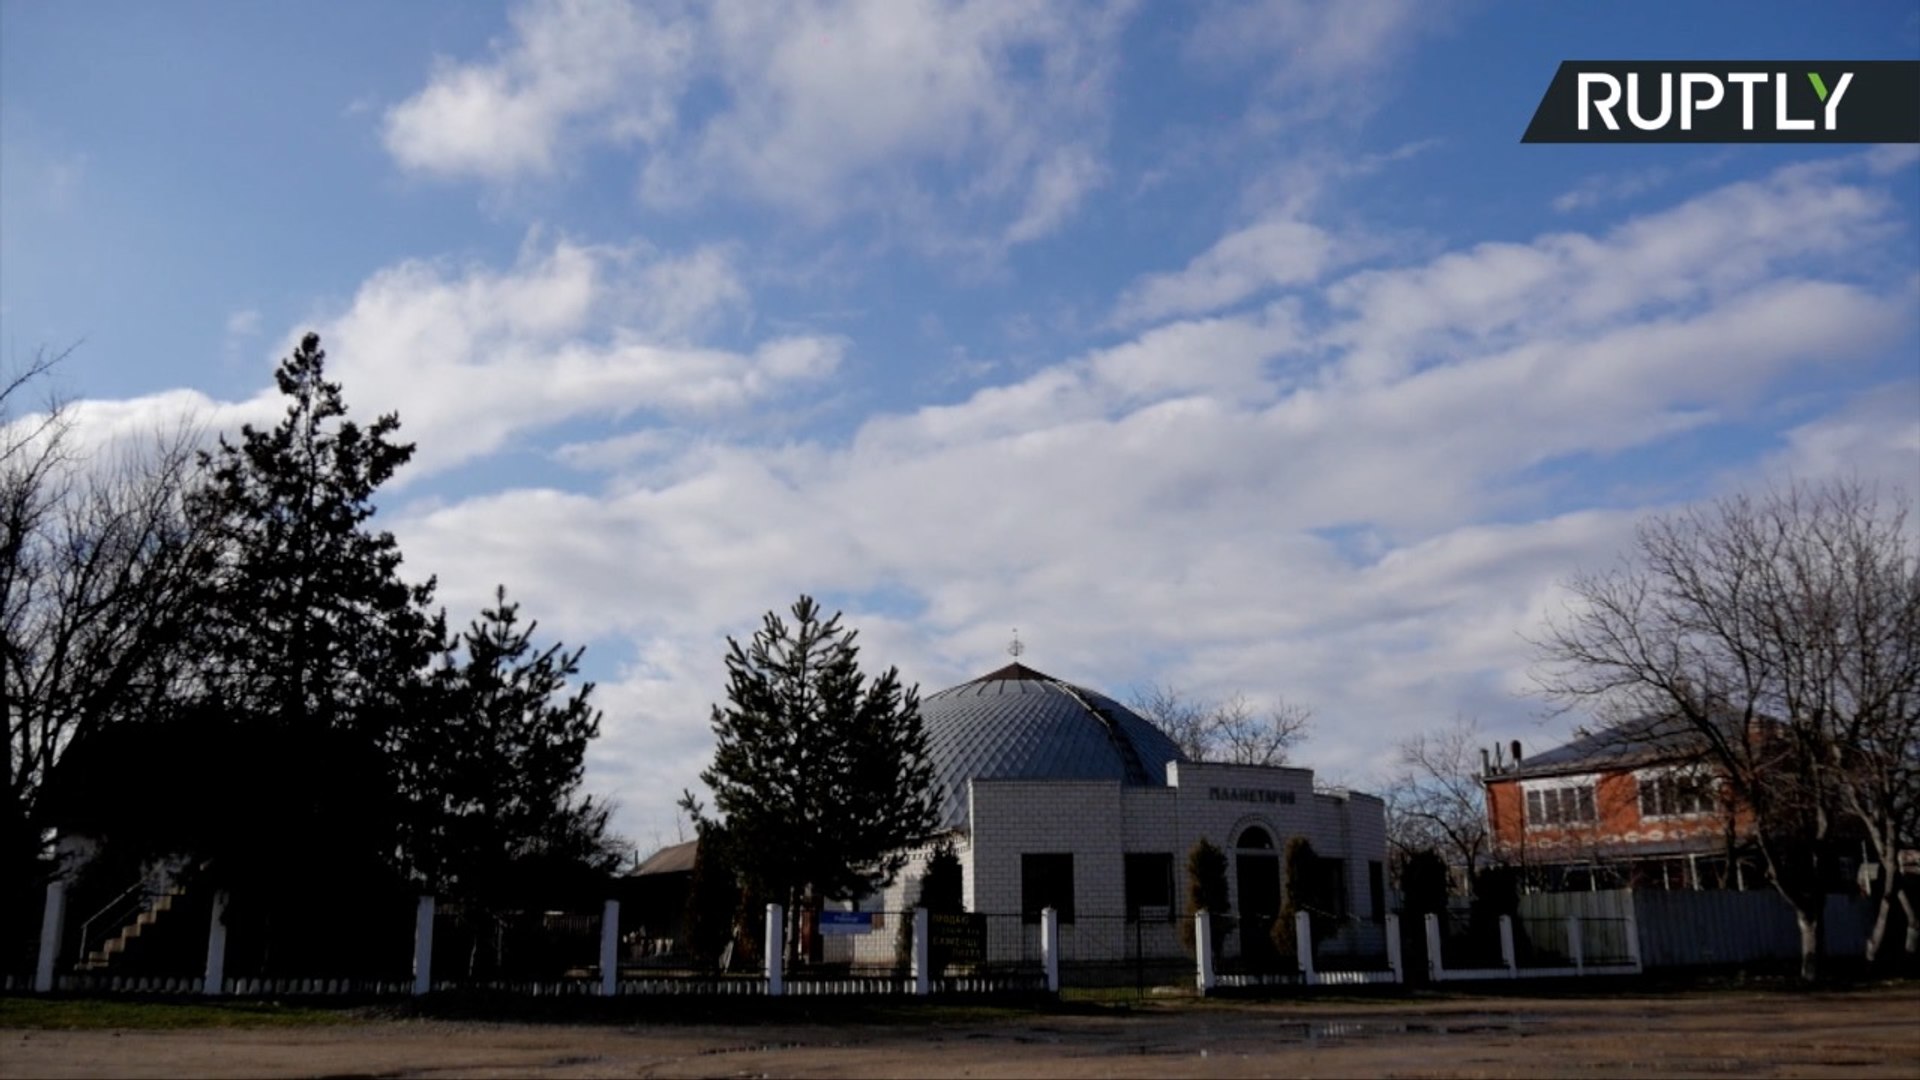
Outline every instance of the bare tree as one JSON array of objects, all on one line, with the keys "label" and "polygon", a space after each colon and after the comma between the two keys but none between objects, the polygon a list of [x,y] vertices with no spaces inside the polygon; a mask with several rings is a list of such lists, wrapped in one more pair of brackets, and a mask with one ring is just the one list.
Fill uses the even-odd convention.
[{"label": "bare tree", "polygon": [[1801,933],[1803,977],[1816,975],[1825,888],[1834,876],[1831,849],[1837,826],[1861,832],[1882,865],[1880,915],[1870,948],[1877,952],[1891,904],[1901,903],[1915,925],[1901,875],[1900,851],[1911,846],[1920,752],[1920,558],[1901,503],[1886,504],[1859,483],[1835,482],[1733,497],[1645,522],[1630,556],[1612,571],[1579,576],[1568,583],[1575,601],[1537,643],[1543,662],[1537,677],[1546,691],[1568,705],[1597,705],[1604,714],[1673,716],[1699,736],[1736,797],[1753,815],[1756,839],[1774,886],[1796,911]]},{"label": "bare tree", "polygon": [[1130,696],[1129,705],[1134,711],[1151,722],[1170,738],[1188,760],[1201,761],[1210,759],[1212,746],[1209,709],[1206,704],[1170,686],[1152,684],[1135,690]]},{"label": "bare tree", "polygon": [[14,416],[20,393],[47,375],[59,358],[43,357],[0,387],[0,705],[7,722],[6,862],[16,868],[40,856],[46,825],[38,796],[66,746],[96,726],[153,712],[179,673],[179,649],[199,544],[182,504],[194,472],[193,433],[183,428],[142,445],[109,446],[87,453],[74,445],[72,413],[56,398],[36,412]]},{"label": "bare tree", "polygon": [[1254,765],[1282,765],[1289,761],[1293,749],[1308,736],[1311,728],[1312,710],[1306,706],[1281,700],[1265,711],[1256,711],[1243,695],[1235,694],[1213,709],[1213,729],[1219,759],[1233,764]]},{"label": "bare tree", "polygon": [[1196,698],[1172,687],[1156,684],[1134,691],[1129,702],[1132,709],[1164,731],[1189,760],[1265,766],[1287,764],[1292,752],[1310,733],[1313,713],[1309,707],[1281,700],[1265,711],[1258,709],[1240,692],[1218,702]]},{"label": "bare tree", "polygon": [[1401,740],[1396,750],[1397,771],[1385,789],[1389,841],[1403,858],[1421,850],[1435,851],[1462,870],[1468,892],[1489,852],[1490,836],[1483,788],[1479,778],[1479,757],[1483,734],[1476,718],[1458,714],[1448,725]]}]

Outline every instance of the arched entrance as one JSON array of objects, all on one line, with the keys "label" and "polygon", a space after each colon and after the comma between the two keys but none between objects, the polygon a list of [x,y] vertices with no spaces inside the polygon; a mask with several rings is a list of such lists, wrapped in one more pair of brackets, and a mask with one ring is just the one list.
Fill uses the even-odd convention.
[{"label": "arched entrance", "polygon": [[1235,864],[1239,895],[1237,906],[1240,913],[1241,957],[1250,966],[1261,969],[1270,965],[1276,954],[1269,934],[1281,907],[1280,862],[1273,838],[1265,828],[1255,825],[1245,829],[1236,841]]}]

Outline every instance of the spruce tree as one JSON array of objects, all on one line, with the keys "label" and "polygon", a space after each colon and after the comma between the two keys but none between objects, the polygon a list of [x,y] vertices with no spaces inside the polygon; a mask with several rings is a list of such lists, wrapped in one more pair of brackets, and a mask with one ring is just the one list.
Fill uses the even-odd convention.
[{"label": "spruce tree", "polygon": [[[442,721],[431,730],[434,783],[424,795],[423,823],[429,834],[421,842],[431,880],[453,895],[482,904],[512,903],[528,886],[547,890],[544,902],[554,903],[557,872],[589,883],[609,870],[617,857],[606,838],[607,808],[579,795],[587,743],[597,735],[602,713],[590,704],[591,681],[572,688],[584,650],[533,644],[538,622],[521,623],[519,604],[510,602],[502,585],[493,604],[460,635],[461,657],[449,654],[439,675]],[[537,864],[546,869],[534,882],[526,871]]]},{"label": "spruce tree", "polygon": [[[351,774],[332,777],[329,789],[354,804],[370,833],[359,841],[394,868],[404,801],[433,782],[426,732],[440,717],[426,674],[444,644],[444,620],[429,610],[434,583],[410,584],[400,577],[401,553],[392,534],[370,528],[374,495],[412,455],[413,447],[393,439],[400,422],[389,414],[364,428],[349,419],[339,384],[327,381],[318,336],[309,334],[275,372],[287,405],[282,421],[268,430],[245,425],[236,443],[223,436],[215,450],[201,455],[207,483],[192,499],[191,512],[211,537],[215,563],[197,594],[193,649],[199,668],[190,710],[288,734],[277,744],[294,747],[323,736],[341,743],[338,759],[358,762]],[[301,802],[249,812],[325,820],[341,808]],[[246,763],[258,770],[300,769],[304,763],[291,759]]]},{"label": "spruce tree", "polygon": [[698,968],[718,970],[727,944],[734,939],[735,923],[742,897],[738,871],[730,859],[731,848],[723,826],[712,822],[702,822],[697,825],[697,846],[686,899],[684,948]]},{"label": "spruce tree", "polygon": [[445,636],[439,620],[429,610],[435,583],[409,584],[398,575],[402,557],[392,533],[370,529],[374,494],[413,455],[413,445],[393,441],[400,421],[389,413],[365,428],[348,419],[339,384],[327,381],[318,336],[310,333],[275,372],[288,406],[281,422],[267,431],[244,425],[237,445],[222,435],[217,450],[202,457],[210,482],[196,500],[196,511],[217,540],[218,562],[202,595],[201,651],[207,688],[229,714],[294,726],[352,729],[394,746],[425,671]]},{"label": "spruce tree", "polygon": [[964,889],[963,868],[951,839],[942,838],[936,845],[929,859],[925,875],[922,881],[919,905],[932,913],[952,914],[964,912]]},{"label": "spruce tree", "polygon": [[[826,620],[814,600],[804,595],[791,607],[792,625],[769,611],[748,647],[728,638],[728,701],[711,712],[717,745],[711,766],[700,774],[726,827],[736,862],[751,889],[786,905],[792,923],[802,897],[818,901],[851,899],[889,884],[904,863],[903,849],[927,837],[936,826],[935,796],[916,688],[903,688],[893,667],[869,682],[859,669],[855,631],[842,628],[839,613]],[[688,793],[682,804],[699,820],[702,806]]]}]

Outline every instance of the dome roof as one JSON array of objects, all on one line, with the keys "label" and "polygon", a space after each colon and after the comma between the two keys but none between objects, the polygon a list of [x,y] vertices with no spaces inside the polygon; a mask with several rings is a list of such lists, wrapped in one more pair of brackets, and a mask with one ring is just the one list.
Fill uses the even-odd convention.
[{"label": "dome roof", "polygon": [[1176,745],[1154,725],[1103,694],[1063,682],[1015,662],[989,674],[922,699],[920,708],[936,783],[943,789],[939,814],[942,828],[964,828],[968,820],[968,781],[972,779],[1109,780],[1137,786],[1165,786],[1167,763],[1183,759]]}]

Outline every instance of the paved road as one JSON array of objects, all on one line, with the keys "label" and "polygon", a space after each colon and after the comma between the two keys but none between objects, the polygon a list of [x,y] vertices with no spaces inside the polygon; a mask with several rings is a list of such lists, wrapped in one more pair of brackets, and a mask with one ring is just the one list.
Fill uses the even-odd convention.
[{"label": "paved road", "polygon": [[575,1026],[400,1021],[312,1028],[172,1031],[0,1031],[0,1076],[285,1076],[558,1077],[653,1076],[991,1077],[1378,1076],[1432,1077],[1773,1076],[1920,1077],[1920,988],[1838,994],[1720,993],[1534,1001],[1513,997],[1417,1002],[1170,1004],[1104,1015],[1038,1015],[1003,1021],[952,1023]]}]

